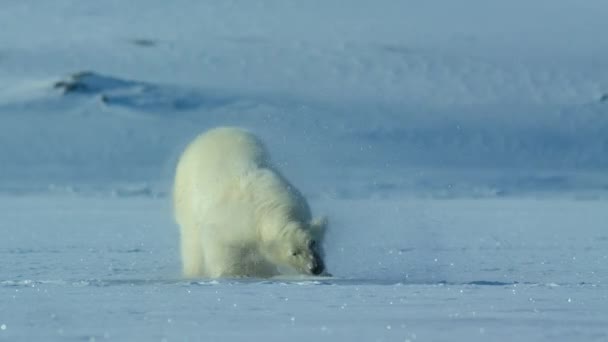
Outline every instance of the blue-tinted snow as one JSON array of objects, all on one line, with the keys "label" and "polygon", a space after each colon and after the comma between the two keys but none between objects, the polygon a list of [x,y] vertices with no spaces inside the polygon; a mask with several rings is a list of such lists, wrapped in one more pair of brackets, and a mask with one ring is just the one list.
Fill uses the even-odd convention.
[{"label": "blue-tinted snow", "polygon": [[315,200],[312,205],[329,211],[334,222],[327,241],[327,261],[334,278],[305,278],[197,280],[179,279],[177,230],[172,225],[166,199],[86,197],[59,195],[0,197],[2,276],[0,280],[0,323],[8,326],[0,335],[8,340],[41,339],[196,340],[213,338],[231,340],[284,340],[285,336],[295,340],[396,340],[415,339],[510,340],[514,337],[533,340],[607,339],[606,323],[608,298],[606,269],[608,240],[603,224],[608,218],[604,201],[538,200],[383,200],[377,201]]}]

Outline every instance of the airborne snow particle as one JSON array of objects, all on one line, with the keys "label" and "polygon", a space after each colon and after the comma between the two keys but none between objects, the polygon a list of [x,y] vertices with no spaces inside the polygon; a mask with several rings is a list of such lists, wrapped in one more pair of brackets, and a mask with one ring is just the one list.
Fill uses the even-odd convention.
[{"label": "airborne snow particle", "polygon": [[3,325],[0,325],[0,330],[4,330],[3,331],[7,329],[7,326],[5,324],[1,324]]}]

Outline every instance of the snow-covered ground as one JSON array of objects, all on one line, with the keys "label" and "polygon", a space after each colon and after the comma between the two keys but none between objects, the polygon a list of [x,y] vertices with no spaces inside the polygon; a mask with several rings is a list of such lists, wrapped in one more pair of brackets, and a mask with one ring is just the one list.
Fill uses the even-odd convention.
[{"label": "snow-covered ground", "polygon": [[[108,1],[100,2],[3,0],[0,12],[0,313],[0,340],[311,340],[413,341],[418,340],[608,340],[608,126],[608,41],[601,36],[608,31],[608,4],[603,0],[515,1],[288,1]],[[327,264],[335,278],[254,280],[188,281],[180,279],[176,227],[172,221],[168,195],[175,160],[186,143],[202,130],[219,125],[239,125],[253,130],[264,139],[281,170],[308,195],[315,212],[329,214],[331,227],[327,243]]]},{"label": "snow-covered ground", "polygon": [[605,340],[608,336],[608,275],[608,234],[605,229],[608,213],[605,202],[560,200],[379,200],[374,202],[354,200],[318,200],[313,205],[331,210],[334,226],[328,237],[328,266],[335,278],[251,280],[190,281],[179,279],[177,232],[168,216],[167,199],[59,196],[0,197],[2,274],[0,282],[1,338],[8,340],[277,340],[424,340]]}]

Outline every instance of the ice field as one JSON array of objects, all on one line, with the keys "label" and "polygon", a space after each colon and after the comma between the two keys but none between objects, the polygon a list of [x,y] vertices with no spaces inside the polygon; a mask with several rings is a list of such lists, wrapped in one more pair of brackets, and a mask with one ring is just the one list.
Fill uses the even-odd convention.
[{"label": "ice field", "polygon": [[[374,1],[164,1],[47,2],[4,0],[0,10],[0,341],[202,341],[311,341],[608,341],[608,42],[601,36],[608,31],[608,4],[601,0],[575,1]],[[264,139],[276,164],[309,200],[315,214],[328,214],[330,226],[325,246],[331,278],[221,279],[181,279],[177,227],[173,221],[169,197],[175,161],[187,142],[203,130],[220,125],[235,125],[250,129]]]}]

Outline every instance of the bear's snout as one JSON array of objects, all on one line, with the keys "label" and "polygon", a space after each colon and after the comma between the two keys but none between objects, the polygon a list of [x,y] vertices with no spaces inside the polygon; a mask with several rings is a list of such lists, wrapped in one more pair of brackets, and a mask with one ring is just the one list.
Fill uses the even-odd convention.
[{"label": "bear's snout", "polygon": [[314,275],[319,275],[324,272],[324,267],[321,265],[318,264],[311,268],[311,273]]},{"label": "bear's snout", "polygon": [[314,275],[319,275],[323,273],[325,269],[324,263],[323,262],[321,258],[317,255],[316,254],[312,262],[308,264],[310,273]]}]

